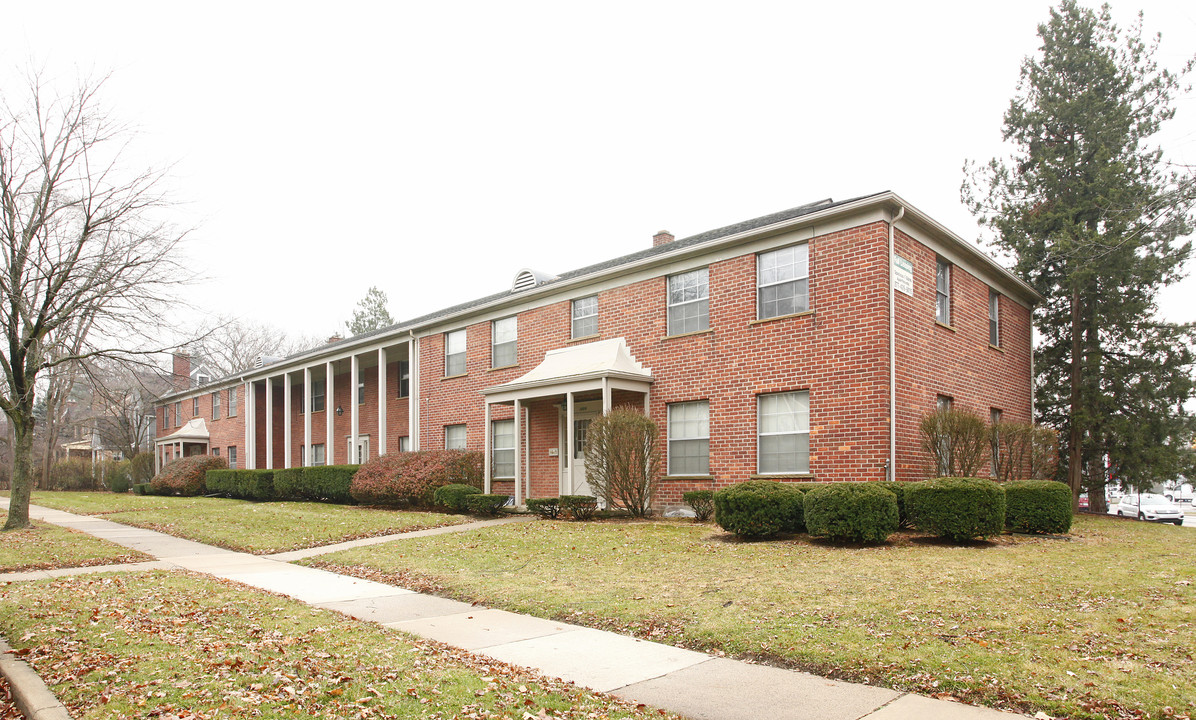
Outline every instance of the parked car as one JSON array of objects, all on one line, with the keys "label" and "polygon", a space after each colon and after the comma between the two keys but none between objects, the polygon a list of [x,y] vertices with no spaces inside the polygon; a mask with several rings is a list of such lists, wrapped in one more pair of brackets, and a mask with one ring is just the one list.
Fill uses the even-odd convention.
[{"label": "parked car", "polygon": [[1184,521],[1184,511],[1170,502],[1163,496],[1151,494],[1125,494],[1118,506],[1117,515],[1125,517],[1136,517],[1141,520],[1156,522],[1168,522],[1178,525],[1182,525]]}]

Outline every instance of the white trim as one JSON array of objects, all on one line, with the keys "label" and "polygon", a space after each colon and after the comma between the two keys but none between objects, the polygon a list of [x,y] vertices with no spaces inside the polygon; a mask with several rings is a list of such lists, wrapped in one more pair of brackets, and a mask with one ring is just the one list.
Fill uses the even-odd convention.
[{"label": "white trim", "polygon": [[325,365],[325,405],[324,410],[326,418],[325,443],[326,465],[335,465],[335,450],[336,444],[334,440],[335,434],[335,416],[334,381],[335,369],[332,361],[327,361]]},{"label": "white trim", "polygon": [[[360,376],[360,371],[358,355],[350,355],[350,390],[349,394],[350,416],[350,430],[351,448],[357,449],[359,438],[359,413],[360,407],[358,399]],[[351,453],[348,459],[348,464],[355,464],[355,456]]]},{"label": "white trim", "polygon": [[408,402],[408,428],[409,446],[412,451],[420,450],[420,405],[419,401],[420,393],[420,340],[411,333],[408,343],[409,371],[410,383]]},{"label": "white trim", "polygon": [[292,385],[291,374],[288,372],[283,375],[284,381],[284,400],[283,404],[284,408],[284,452],[283,467],[288,468],[292,467],[292,419],[291,413],[292,395]]},{"label": "white trim", "polygon": [[265,379],[265,390],[266,446],[267,450],[265,464],[265,469],[273,469],[273,402],[272,379],[270,376]]},{"label": "white trim", "polygon": [[313,385],[311,367],[306,367],[303,371],[304,384],[303,403],[304,433],[304,447],[300,461],[301,467],[307,467],[313,465],[312,420],[312,397]]},{"label": "white trim", "polygon": [[522,405],[520,399],[514,400],[515,441],[516,445],[515,462],[514,504],[518,507],[523,505],[522,480],[522,454],[519,450],[522,433]]},{"label": "white trim", "polygon": [[[484,493],[491,494],[492,490],[491,485],[492,480],[491,465],[492,458],[491,437],[491,403],[485,401],[484,406],[484,420],[485,424],[484,445]],[[446,446],[447,444],[447,431],[446,433]]]},{"label": "white trim", "polygon": [[376,452],[378,456],[386,454],[387,416],[387,402],[389,398],[387,386],[386,351],[381,346],[378,350],[378,418],[377,422],[378,440]]},{"label": "white trim", "polygon": [[[680,442],[705,440],[707,444],[707,468],[705,473],[680,473],[689,475],[694,474],[704,475],[709,474],[710,408],[709,399],[695,399],[697,400],[682,401],[666,404],[666,472],[669,476],[674,474],[673,465],[672,443],[675,439]],[[684,405],[705,405],[707,430],[706,436],[699,436],[679,438],[674,438],[673,433],[672,411],[674,407]]]}]

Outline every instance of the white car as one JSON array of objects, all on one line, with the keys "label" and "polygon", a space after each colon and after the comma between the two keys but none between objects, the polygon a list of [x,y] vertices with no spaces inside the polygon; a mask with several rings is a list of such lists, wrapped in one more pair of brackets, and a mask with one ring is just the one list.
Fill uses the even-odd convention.
[{"label": "white car", "polygon": [[1151,494],[1134,494],[1123,495],[1117,510],[1117,515],[1127,517],[1136,517],[1141,520],[1156,522],[1168,522],[1178,525],[1182,525],[1184,521],[1184,511],[1170,502],[1163,496]]}]

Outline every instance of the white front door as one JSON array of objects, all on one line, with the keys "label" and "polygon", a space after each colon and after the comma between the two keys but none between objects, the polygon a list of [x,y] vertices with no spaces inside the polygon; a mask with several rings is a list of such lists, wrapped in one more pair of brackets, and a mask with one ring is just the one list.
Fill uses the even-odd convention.
[{"label": "white front door", "polygon": [[[562,494],[577,495],[594,495],[587,480],[584,453],[586,434],[591,422],[600,415],[601,403],[576,403],[574,409],[573,447],[569,449],[572,459],[572,477],[567,476],[562,484]],[[562,412],[560,439],[562,447],[567,443],[567,432],[564,424],[568,420]]]},{"label": "white front door", "polygon": [[369,461],[369,441],[370,439],[368,435],[359,435],[355,454],[354,451],[352,437],[347,438],[347,450],[348,464],[361,464]]}]

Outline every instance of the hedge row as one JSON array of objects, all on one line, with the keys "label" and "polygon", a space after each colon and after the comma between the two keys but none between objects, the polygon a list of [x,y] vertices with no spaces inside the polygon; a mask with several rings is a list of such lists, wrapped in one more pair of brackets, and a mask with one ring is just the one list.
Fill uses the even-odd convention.
[{"label": "hedge row", "polygon": [[192,496],[206,494],[206,475],[209,470],[218,470],[227,468],[225,460],[220,457],[203,455],[180,458],[173,461],[164,466],[148,485],[149,494]]},{"label": "hedge row", "polygon": [[350,490],[352,497],[361,503],[392,506],[413,505],[431,505],[434,501],[435,490],[448,484],[462,484],[480,488],[483,484],[483,453],[476,451],[452,450],[433,450],[382,455],[362,465],[353,478]]}]

